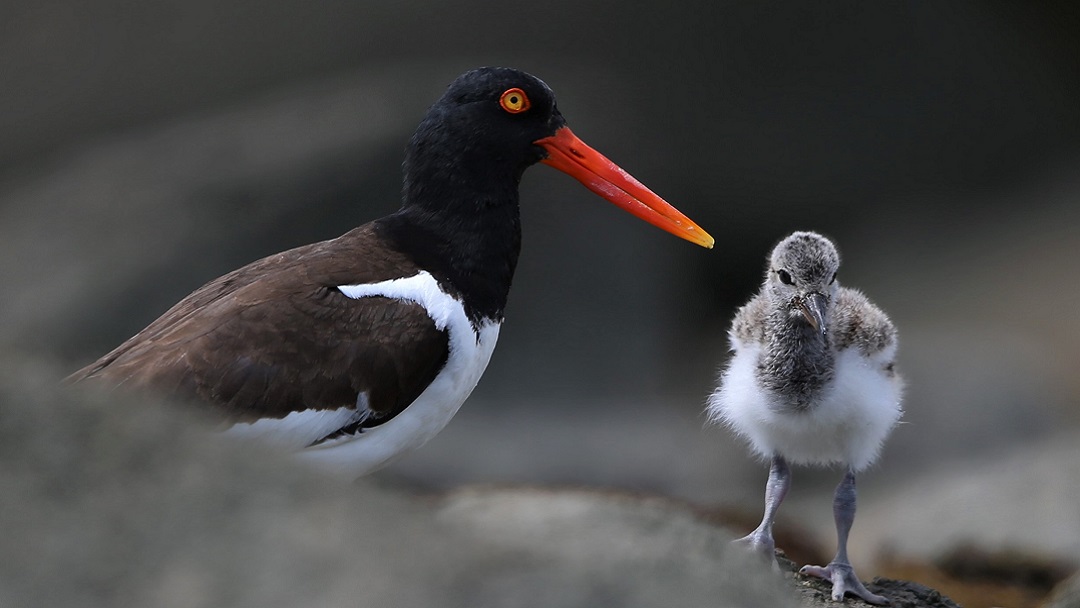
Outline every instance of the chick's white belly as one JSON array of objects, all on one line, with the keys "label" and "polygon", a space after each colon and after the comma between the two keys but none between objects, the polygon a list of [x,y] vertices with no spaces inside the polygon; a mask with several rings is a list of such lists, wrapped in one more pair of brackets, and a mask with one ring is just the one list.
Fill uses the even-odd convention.
[{"label": "chick's white belly", "polygon": [[782,397],[765,390],[757,379],[756,369],[760,348],[740,348],[723,374],[718,389],[709,397],[708,410],[711,419],[723,423],[748,441],[755,452],[767,458],[779,453],[792,463],[822,464],[843,463],[859,471],[874,462],[884,441],[900,417],[901,381],[894,375],[885,373],[878,363],[863,356],[855,349],[847,349],[837,354],[835,378],[822,390],[819,402],[804,411],[795,411],[785,406]]}]

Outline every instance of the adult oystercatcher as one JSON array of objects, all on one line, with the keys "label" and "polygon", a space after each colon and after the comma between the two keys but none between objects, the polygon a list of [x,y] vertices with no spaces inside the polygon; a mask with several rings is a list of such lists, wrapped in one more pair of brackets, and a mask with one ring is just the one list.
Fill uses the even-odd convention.
[{"label": "adult oystercatcher", "polygon": [[836,280],[840,259],[833,242],[814,232],[795,232],[777,244],[772,253],[761,291],[737,312],[730,331],[733,356],[707,406],[710,418],[724,423],[749,442],[754,452],[771,460],[764,516],[758,528],[738,541],[774,561],[773,518],[788,489],[790,478],[788,463],[843,464],[846,472],[835,493],[833,508],[838,540],[837,556],[826,566],[804,566],[800,573],[832,581],[832,599],[840,601],[849,593],[875,604],[888,604],[886,598],[868,591],[855,574],[847,555],[847,540],[855,515],[856,497],[855,474],[872,463],[901,414],[902,382],[894,367],[898,334],[888,317],[859,291],[839,286]]},{"label": "adult oystercatcher", "polygon": [[207,403],[226,420],[231,434],[266,437],[300,451],[304,456],[361,476],[429,440],[446,425],[479,381],[495,346],[520,248],[519,181],[525,169],[540,161],[570,174],[594,192],[648,222],[692,242],[711,248],[714,240],[695,223],[570,132],[547,84],[525,72],[505,68],[480,68],[458,77],[427,113],[406,148],[402,207],[396,213],[370,222],[339,237],[266,257],[207,283],[107,355],[72,375],[68,380],[98,379],[106,384],[167,393]]}]

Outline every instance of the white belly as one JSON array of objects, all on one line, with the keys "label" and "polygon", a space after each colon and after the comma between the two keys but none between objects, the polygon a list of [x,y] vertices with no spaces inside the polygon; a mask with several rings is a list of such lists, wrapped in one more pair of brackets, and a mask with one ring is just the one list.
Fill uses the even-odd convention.
[{"label": "white belly", "polygon": [[[403,411],[383,424],[364,430],[359,434],[337,438],[308,447],[313,442],[359,419],[358,409],[352,407],[333,410],[309,410],[292,413],[281,419],[267,419],[235,425],[227,432],[232,435],[268,439],[288,448],[299,450],[302,458],[354,476],[365,475],[386,465],[407,452],[423,445],[445,427],[474,389],[488,364],[498,338],[500,324],[491,320],[474,329],[460,301],[442,291],[434,278],[426,271],[410,277],[371,284],[341,286],[339,291],[352,298],[379,296],[415,302],[425,309],[438,329],[447,331],[449,348],[445,365],[428,387]],[[361,406],[367,395],[362,394],[359,399]]]},{"label": "white belly", "polygon": [[707,409],[711,419],[722,423],[747,440],[755,452],[768,459],[778,453],[793,463],[828,464],[841,463],[860,471],[874,461],[884,441],[901,416],[901,383],[898,377],[885,374],[876,363],[865,358],[855,348],[842,351],[837,355],[835,378],[825,387],[819,404],[806,411],[793,412],[781,404],[778,397],[763,389],[757,379],[755,370],[761,349],[745,345],[736,354],[722,376],[719,388],[709,397]]},{"label": "white belly", "polygon": [[497,341],[500,325],[494,322],[483,325],[476,334],[466,318],[464,327],[449,326],[450,352],[445,366],[422,394],[401,413],[381,425],[365,430],[358,435],[329,441],[301,451],[301,457],[351,475],[362,476],[383,467],[406,453],[423,445],[445,427],[474,389],[487,366]]}]

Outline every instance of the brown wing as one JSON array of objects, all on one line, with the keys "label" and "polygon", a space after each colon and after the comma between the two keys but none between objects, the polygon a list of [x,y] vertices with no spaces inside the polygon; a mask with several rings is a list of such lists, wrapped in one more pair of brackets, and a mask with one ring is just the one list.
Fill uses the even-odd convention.
[{"label": "brown wing", "polygon": [[73,380],[96,378],[113,385],[161,391],[206,401],[234,422],[268,417],[281,418],[293,411],[309,409],[336,409],[355,405],[359,393],[366,392],[374,421],[389,419],[407,407],[435,377],[448,356],[448,339],[419,305],[380,297],[348,298],[335,289],[339,285],[375,282],[413,274],[419,270],[403,257],[384,248],[369,224],[334,240],[302,247],[260,260],[205,285],[112,352],[72,376]]}]

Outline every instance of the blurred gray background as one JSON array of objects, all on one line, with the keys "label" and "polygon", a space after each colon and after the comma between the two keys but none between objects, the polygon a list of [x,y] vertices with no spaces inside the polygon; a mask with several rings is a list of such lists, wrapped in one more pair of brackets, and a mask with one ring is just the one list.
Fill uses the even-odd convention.
[{"label": "blurred gray background", "polygon": [[[426,447],[378,475],[422,488],[441,489],[479,482],[588,485],[662,494],[705,504],[758,509],[766,472],[727,432],[703,427],[702,405],[727,354],[726,329],[733,311],[757,289],[770,246],[793,229],[816,229],[835,238],[844,257],[840,282],[866,291],[897,322],[908,387],[905,420],[863,482],[863,518],[880,524],[852,536],[862,559],[934,547],[945,537],[1080,556],[1080,374],[1080,283],[1080,17],[1072,2],[738,3],[713,0],[658,3],[551,1],[539,3],[384,1],[141,2],[46,0],[0,6],[0,341],[12,355],[74,370],[114,347],[201,284],[244,263],[296,245],[331,237],[397,208],[403,145],[426,109],[457,74],[480,65],[508,65],[531,71],[552,86],[574,131],[681,209],[718,239],[713,252],[694,247],[620,212],[557,171],[534,167],[522,182],[524,246],[499,347],[479,387],[451,425]],[[832,534],[829,496],[838,472],[798,470],[783,516],[807,524],[826,545]],[[1009,525],[1031,515],[1031,503],[1050,504],[1039,525]],[[918,505],[922,520],[904,520]]]}]

